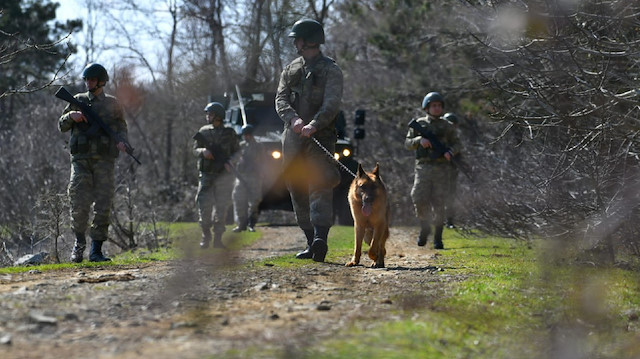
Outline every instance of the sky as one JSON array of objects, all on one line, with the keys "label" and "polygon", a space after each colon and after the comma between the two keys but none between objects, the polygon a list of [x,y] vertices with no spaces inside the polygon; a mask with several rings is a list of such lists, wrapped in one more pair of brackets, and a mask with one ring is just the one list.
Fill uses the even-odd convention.
[{"label": "sky", "polygon": [[[56,20],[62,22],[71,19],[82,19],[85,27],[88,22],[87,20],[89,15],[86,6],[86,0],[49,0],[52,2],[58,2],[60,5],[57,10],[56,15]],[[135,39],[135,46],[140,48],[144,52],[145,56],[150,63],[152,67],[157,68],[161,58],[156,54],[161,54],[163,49],[161,39],[155,38],[147,38],[138,35]],[[77,33],[71,34],[71,41],[78,46],[78,52],[70,57],[71,68],[78,68],[72,72],[80,73],[86,64],[87,60],[87,56],[84,48],[86,33],[86,28]],[[125,61],[139,63],[139,61],[127,59],[127,55],[131,52],[122,50],[119,52],[113,50],[98,54],[95,59],[89,59],[102,64],[108,69]],[[116,45],[121,39],[106,35],[105,22],[98,20],[96,28],[95,37],[96,41],[100,41],[112,45]],[[122,20],[121,25],[126,27],[139,26],[141,22],[151,20],[148,18],[130,18],[131,13],[123,13],[117,14],[120,20]],[[144,0],[139,0],[135,3],[141,6],[154,4],[152,5],[160,8],[167,5],[162,1]],[[136,76],[142,80],[151,80],[151,74],[144,68],[140,66],[136,72]],[[157,20],[162,19],[162,12],[157,12],[153,18],[154,25],[162,25],[162,22]],[[128,45],[120,43],[119,45]]]}]

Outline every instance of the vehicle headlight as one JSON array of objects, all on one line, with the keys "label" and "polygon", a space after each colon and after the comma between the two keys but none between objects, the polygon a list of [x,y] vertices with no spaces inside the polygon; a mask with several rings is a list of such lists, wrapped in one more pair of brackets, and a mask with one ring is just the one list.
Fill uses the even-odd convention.
[{"label": "vehicle headlight", "polygon": [[339,160],[340,158],[340,154],[338,153],[334,153],[334,158],[335,160]]},{"label": "vehicle headlight", "polygon": [[349,157],[351,155],[351,151],[349,149],[345,148],[342,152],[342,156],[347,157]]},{"label": "vehicle headlight", "polygon": [[271,154],[272,158],[276,159],[280,159],[282,157],[282,153],[280,151],[276,150],[274,150]]}]

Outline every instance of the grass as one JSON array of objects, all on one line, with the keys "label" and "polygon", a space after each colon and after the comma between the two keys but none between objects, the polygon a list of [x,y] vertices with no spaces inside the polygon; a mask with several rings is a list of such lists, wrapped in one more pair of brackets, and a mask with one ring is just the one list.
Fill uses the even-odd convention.
[{"label": "grass", "polygon": [[[294,357],[317,358],[559,358],[565,357],[626,359],[640,357],[640,283],[637,272],[618,268],[597,268],[572,264],[569,260],[559,261],[547,260],[558,257],[558,253],[549,253],[544,241],[524,242],[492,237],[464,238],[448,229],[445,234],[446,249],[428,264],[446,269],[433,275],[454,277],[458,280],[443,281],[443,288],[429,295],[439,295],[438,300],[426,305],[398,309],[399,319],[372,323],[358,322],[325,340],[311,344]],[[170,225],[170,237],[175,240],[174,248],[155,252],[137,251],[116,255],[112,263],[50,264],[33,267],[1,268],[0,274],[34,269],[45,270],[111,265],[127,265],[159,260],[166,260],[200,253],[197,249],[200,233],[196,223],[175,223]],[[340,262],[351,254],[353,237],[352,227],[336,226],[331,229],[331,248],[327,261]],[[244,357],[267,358],[292,357],[289,349],[248,348],[227,353],[226,358]],[[226,231],[224,243],[232,249],[239,249],[256,241],[260,234],[245,232],[239,235]],[[278,268],[290,268],[323,265],[309,261],[297,261],[289,255],[260,261]],[[396,296],[394,303],[404,300]]]},{"label": "grass", "polygon": [[[128,266],[157,261],[162,261],[175,259],[187,256],[199,256],[206,255],[198,250],[201,232],[197,223],[178,222],[176,223],[167,224],[169,231],[169,237],[173,239],[173,245],[169,248],[161,248],[157,250],[150,251],[143,249],[136,249],[123,252],[116,255],[110,255],[112,261],[108,262],[90,262],[87,260],[89,252],[85,251],[85,260],[81,263],[54,263],[31,266],[20,266],[0,268],[0,274],[20,273],[34,270],[43,271],[60,270],[72,268],[83,268],[117,266]],[[241,236],[230,231],[233,226],[229,226],[223,236],[223,242],[229,249],[239,249],[248,245],[259,239],[260,235],[258,232],[250,233],[245,231]],[[68,253],[61,253],[60,256],[66,256]]]},{"label": "grass", "polygon": [[[296,353],[295,357],[320,358],[559,358],[571,355],[582,358],[640,358],[640,283],[636,272],[615,268],[588,268],[572,265],[551,263],[542,241],[526,242],[501,238],[483,237],[473,239],[465,238],[450,230],[445,234],[447,248],[431,264],[446,269],[439,274],[464,279],[445,282],[441,298],[430,305],[403,311],[402,319],[376,323],[356,323],[351,327],[305,349],[303,353]],[[328,261],[338,261],[351,254],[353,233],[351,227],[333,227],[331,231],[331,250],[328,256]],[[248,354],[257,358],[291,357],[291,352],[250,348],[245,351],[229,353],[230,357],[244,357]],[[279,266],[313,266],[317,263],[292,261],[290,256],[267,260]],[[395,297],[394,303],[403,300]]]}]

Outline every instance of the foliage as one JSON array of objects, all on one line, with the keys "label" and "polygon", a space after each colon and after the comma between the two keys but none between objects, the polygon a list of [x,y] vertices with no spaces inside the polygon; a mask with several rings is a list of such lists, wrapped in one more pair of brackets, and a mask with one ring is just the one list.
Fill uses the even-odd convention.
[{"label": "foliage", "polygon": [[[55,11],[60,4],[43,1],[4,0],[0,9],[0,35],[3,45],[0,49],[0,61],[2,68],[0,75],[0,99],[9,91],[16,91],[20,88],[26,90],[37,87],[63,64],[67,56],[76,50],[72,47],[67,47],[61,41],[66,35],[80,29],[83,21],[77,20],[72,20],[62,23],[55,21]],[[12,113],[11,109],[2,108],[0,113]]]},{"label": "foliage", "polygon": [[585,248],[601,247],[608,255],[607,262],[614,262],[614,247],[619,247],[621,239],[638,232],[637,221],[627,221],[638,216],[638,189],[640,185],[638,128],[637,45],[639,7],[626,1],[597,2],[589,1],[571,3],[531,1],[528,7],[505,4],[479,12],[480,27],[473,35],[478,40],[478,62],[475,69],[484,87],[492,92],[493,117],[503,129],[497,140],[506,145],[499,154],[506,166],[495,167],[508,169],[490,177],[517,196],[503,196],[505,206],[488,198],[487,217],[500,218],[505,210],[521,214],[523,233],[539,233],[582,241]]}]

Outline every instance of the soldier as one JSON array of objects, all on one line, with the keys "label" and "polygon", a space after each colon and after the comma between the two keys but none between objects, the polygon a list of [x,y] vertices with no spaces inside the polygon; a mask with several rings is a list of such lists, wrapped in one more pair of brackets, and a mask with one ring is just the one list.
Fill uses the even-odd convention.
[{"label": "soldier", "polygon": [[[70,104],[64,110],[58,122],[60,132],[71,131],[69,142],[71,161],[71,174],[68,189],[71,211],[71,225],[76,237],[70,260],[76,263],[82,262],[86,243],[86,232],[88,225],[91,205],[93,204],[94,219],[90,230],[91,244],[89,260],[93,262],[110,261],[102,252],[102,245],[108,238],[108,230],[110,222],[110,214],[115,188],[115,161],[120,151],[124,152],[127,148],[123,142],[117,142],[99,127],[93,127],[79,109]],[[104,87],[109,78],[107,71],[101,64],[91,63],[85,67],[81,74],[88,92],[76,94],[75,99],[91,106],[92,110],[116,133],[127,141],[127,125],[124,119],[123,110],[116,98],[104,93]]]},{"label": "soldier", "polygon": [[199,222],[202,232],[202,240],[199,246],[203,249],[208,248],[211,240],[211,228],[213,224],[213,248],[225,248],[222,242],[222,235],[225,230],[225,218],[231,204],[231,194],[233,187],[233,175],[229,160],[239,149],[239,141],[234,129],[223,126],[223,120],[225,116],[225,109],[223,105],[217,102],[213,102],[206,105],[204,109],[208,124],[200,128],[198,132],[194,137],[193,152],[198,159],[199,183],[196,199],[199,212]]},{"label": "soldier", "polygon": [[417,120],[420,125],[434,134],[436,140],[440,142],[446,149],[442,154],[433,150],[434,146],[430,140],[422,136],[410,127],[405,140],[405,148],[416,152],[414,184],[411,195],[417,218],[419,219],[421,228],[417,243],[420,246],[424,246],[431,231],[431,224],[435,222],[434,249],[443,249],[442,236],[445,212],[445,197],[450,196],[449,189],[449,178],[452,166],[449,162],[458,152],[459,143],[455,128],[448,122],[441,118],[445,103],[443,98],[438,92],[430,92],[423,98],[422,107],[428,115]]},{"label": "soldier", "polygon": [[262,196],[262,182],[261,167],[266,160],[264,148],[261,143],[258,143],[253,135],[254,129],[253,125],[247,124],[241,128],[241,135],[244,141],[240,143],[240,154],[237,166],[237,176],[233,190],[232,196],[234,208],[234,217],[237,225],[232,232],[240,232],[248,229],[250,232],[254,232],[258,216],[258,209]]},{"label": "soldier", "polygon": [[[453,220],[455,214],[456,198],[457,188],[458,170],[457,166],[451,166],[450,170],[449,181],[449,188],[448,193],[450,194],[445,197],[445,219],[446,217],[445,226],[450,229],[456,228],[455,227]],[[458,127],[458,117],[453,113],[449,112],[444,114],[443,119],[450,123],[457,131]],[[460,155],[458,152],[455,157],[459,159]]]},{"label": "soldier", "polygon": [[340,183],[340,175],[336,163],[320,147],[314,140],[318,141],[330,153],[334,153],[337,136],[335,126],[335,120],[340,108],[343,88],[343,73],[334,60],[323,55],[319,46],[325,42],[323,26],[315,20],[301,19],[294,24],[288,36],[294,39],[293,43],[300,56],[284,68],[281,75],[275,101],[277,112],[284,122],[283,141],[283,158],[286,171],[286,179],[298,224],[306,236],[307,248],[295,256],[300,259],[312,259],[317,262],[323,262],[328,250],[328,233],[333,222],[332,208],[333,188]]}]

